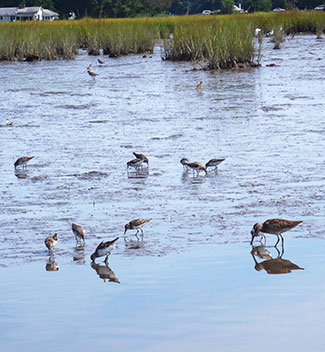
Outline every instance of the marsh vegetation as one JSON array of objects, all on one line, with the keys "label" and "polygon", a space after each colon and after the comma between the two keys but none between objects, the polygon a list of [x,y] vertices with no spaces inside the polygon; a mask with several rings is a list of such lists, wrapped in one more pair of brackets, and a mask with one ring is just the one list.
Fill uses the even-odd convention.
[{"label": "marsh vegetation", "polygon": [[161,18],[117,19],[92,19],[88,18],[76,21],[60,21],[49,23],[40,22],[8,23],[0,24],[0,60],[38,60],[73,59],[80,48],[86,49],[90,55],[99,55],[102,51],[104,55],[115,57],[125,55],[152,52],[157,39],[162,39],[164,44],[164,58],[170,60],[201,60],[207,62],[207,67],[212,69],[254,66],[259,64],[261,39],[256,42],[254,35],[255,28],[260,28],[263,34],[272,31],[279,34],[273,37],[278,46],[286,35],[301,32],[317,33],[318,38],[322,35],[325,24],[325,13],[319,12],[305,12],[293,11],[279,14],[269,13],[260,13],[240,15],[208,16],[189,16]]}]

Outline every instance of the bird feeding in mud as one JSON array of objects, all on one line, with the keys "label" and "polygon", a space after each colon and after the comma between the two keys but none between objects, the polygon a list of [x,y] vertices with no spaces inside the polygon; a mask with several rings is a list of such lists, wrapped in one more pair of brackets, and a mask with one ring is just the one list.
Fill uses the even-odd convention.
[{"label": "bird feeding in mud", "polygon": [[217,166],[226,159],[219,159],[215,158],[210,160],[206,163],[205,167],[206,165],[206,168],[211,167],[215,167],[215,170],[217,170]]},{"label": "bird feeding in mud", "polygon": [[104,61],[99,58],[97,60],[100,65],[103,65],[104,63]]},{"label": "bird feeding in mud", "polygon": [[195,170],[197,172],[197,176],[199,175],[200,171],[204,171],[207,176],[207,171],[206,167],[201,164],[198,162],[193,162],[189,163],[186,163],[187,167],[191,169],[192,171],[193,169],[193,175]]},{"label": "bird feeding in mud", "polygon": [[184,170],[188,170],[188,168],[187,164],[189,163],[189,159],[185,158],[182,158],[180,161],[180,162],[183,166]]},{"label": "bird feeding in mud", "polygon": [[110,241],[102,241],[97,247],[95,251],[91,256],[90,259],[91,257],[92,262],[95,262],[95,259],[104,256],[106,256],[104,261],[106,265],[108,261],[108,256],[110,255],[112,251],[115,247],[115,242],[120,238],[118,237]]},{"label": "bird feeding in mud", "polygon": [[75,236],[75,237],[77,244],[81,244],[81,240],[82,241],[84,245],[85,241],[85,232],[83,227],[74,223],[72,223],[72,230]]},{"label": "bird feeding in mud", "polygon": [[32,157],[22,157],[18,158],[14,164],[15,169],[20,166],[25,167],[28,161],[34,158],[34,156],[30,156]]},{"label": "bird feeding in mud", "polygon": [[133,153],[136,158],[137,159],[133,159],[127,162],[127,169],[131,167],[136,168],[134,169],[138,170],[143,168],[144,164],[147,164],[147,168],[148,170],[149,162],[149,161],[147,157],[143,154],[138,153],[134,152]]},{"label": "bird feeding in mud", "polygon": [[[273,234],[277,236],[277,239],[276,246],[280,240],[280,238],[283,243],[283,238],[282,233],[290,230],[299,224],[303,222],[301,221],[294,221],[282,219],[278,219],[274,218],[276,219],[270,219],[266,220],[263,224],[261,223],[255,223],[251,231],[252,238],[251,239],[251,244],[252,244],[255,237],[259,235],[260,232],[264,233]],[[265,238],[264,234],[262,236]]]},{"label": "bird feeding in mud", "polygon": [[58,234],[56,233],[52,236],[50,236],[46,238],[44,242],[45,242],[45,246],[50,250],[48,251],[52,251],[52,250],[58,241]]},{"label": "bird feeding in mud", "polygon": [[143,233],[142,226],[146,223],[152,220],[151,218],[149,219],[136,219],[131,221],[125,225],[125,228],[124,235],[126,234],[127,230],[131,230],[136,229],[137,231],[135,235],[136,237],[140,229],[141,233],[143,238]]}]

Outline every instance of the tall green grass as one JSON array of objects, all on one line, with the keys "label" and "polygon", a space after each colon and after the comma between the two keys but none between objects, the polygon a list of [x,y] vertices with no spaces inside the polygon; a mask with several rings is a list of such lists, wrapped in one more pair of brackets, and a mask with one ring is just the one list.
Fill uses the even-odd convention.
[{"label": "tall green grass", "polygon": [[[264,33],[281,27],[286,34],[301,32],[319,33],[325,26],[325,13],[316,11],[308,12],[293,11],[284,13],[261,13],[226,16],[176,16],[160,18],[112,19],[94,19],[86,18],[78,21],[30,22],[4,23],[0,24],[0,60],[52,59],[73,59],[79,48],[87,49],[89,54],[98,55],[102,49],[105,55],[116,56],[152,52],[156,39],[165,39],[165,55],[167,59],[176,60],[207,60],[209,67],[214,68],[234,67],[241,63],[255,63],[258,58],[258,48],[254,47],[253,33],[255,28],[261,28]],[[173,40],[167,39],[172,32]]]}]

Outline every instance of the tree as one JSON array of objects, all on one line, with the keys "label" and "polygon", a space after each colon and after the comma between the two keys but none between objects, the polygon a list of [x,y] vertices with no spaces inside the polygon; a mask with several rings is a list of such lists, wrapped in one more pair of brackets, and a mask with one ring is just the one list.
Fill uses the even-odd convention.
[{"label": "tree", "polygon": [[221,12],[224,14],[231,14],[233,12],[234,6],[234,0],[222,0],[221,3]]},{"label": "tree", "polygon": [[272,4],[271,0],[248,0],[247,3],[248,8],[250,12],[263,11],[270,11],[272,8]]}]

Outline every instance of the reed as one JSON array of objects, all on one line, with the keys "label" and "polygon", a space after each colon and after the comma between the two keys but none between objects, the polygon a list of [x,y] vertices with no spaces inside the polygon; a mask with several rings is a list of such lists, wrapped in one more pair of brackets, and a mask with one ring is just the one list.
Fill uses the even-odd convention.
[{"label": "reed", "polygon": [[[106,55],[115,56],[152,52],[157,39],[165,39],[165,57],[172,60],[206,60],[210,68],[235,66],[239,63],[255,63],[258,58],[258,47],[254,51],[255,44],[253,36],[254,28],[260,28],[266,33],[277,27],[282,27],[286,34],[293,34],[299,32],[321,33],[325,25],[325,13],[313,11],[309,12],[292,11],[284,13],[261,13],[237,15],[207,16],[177,16],[157,18],[115,19],[93,19],[87,18],[76,21],[32,22],[4,23],[0,24],[0,60],[59,59],[72,59],[76,54],[79,48],[86,48],[91,55],[98,55],[102,49]],[[172,32],[174,39],[168,39]]]}]

